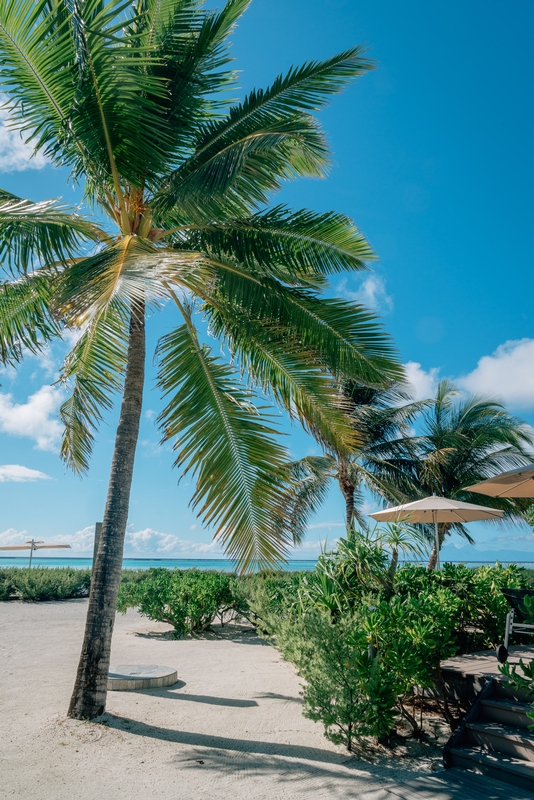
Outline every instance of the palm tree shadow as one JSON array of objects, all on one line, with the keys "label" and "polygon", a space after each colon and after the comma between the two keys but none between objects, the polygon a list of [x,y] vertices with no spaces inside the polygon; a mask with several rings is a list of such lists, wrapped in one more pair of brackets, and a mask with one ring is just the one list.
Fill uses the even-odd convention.
[{"label": "palm tree shadow", "polygon": [[285,700],[290,702],[294,702],[302,705],[304,700],[300,697],[293,696],[289,696],[281,694],[269,692],[265,692],[260,694],[256,695],[259,699],[276,699]]},{"label": "palm tree shadow", "polygon": [[[245,755],[277,756],[331,764],[343,764],[350,767],[354,761],[350,756],[342,755],[334,751],[305,746],[248,739],[242,739],[177,730],[152,725],[129,718],[128,732],[132,734],[157,740],[167,741],[183,745],[189,745],[195,748],[206,748],[208,752],[214,751],[225,752],[235,752]],[[106,713],[96,720],[101,724],[124,732],[124,723],[122,718]]]},{"label": "palm tree shadow", "polygon": [[238,707],[257,707],[258,703],[254,700],[250,700],[189,694],[175,690],[181,688],[186,685],[184,681],[179,681],[170,689],[157,689],[137,691],[137,694],[144,694],[150,696],[160,697],[169,699],[194,702],[208,704],[217,706]]}]

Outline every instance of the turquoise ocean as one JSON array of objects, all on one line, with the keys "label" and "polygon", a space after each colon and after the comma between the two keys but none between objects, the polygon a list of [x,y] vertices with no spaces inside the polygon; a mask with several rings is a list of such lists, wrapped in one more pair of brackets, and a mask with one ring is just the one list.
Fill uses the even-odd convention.
[{"label": "turquoise ocean", "polygon": [[[231,572],[235,570],[235,564],[227,559],[147,559],[125,558],[123,562],[123,569],[174,568],[225,571]],[[92,568],[92,558],[60,557],[38,557],[34,556],[32,560],[32,566],[55,567],[70,567],[82,569]],[[282,567],[287,571],[296,571],[313,570],[317,562],[315,558],[310,560],[290,560]],[[22,557],[0,557],[0,567],[28,567],[29,555]],[[486,561],[455,561],[451,563],[463,563],[472,567],[495,563],[495,559]],[[534,568],[534,561],[514,561],[508,562],[500,560],[500,564],[517,563],[525,567]]]},{"label": "turquoise ocean", "polygon": [[[133,569],[166,568],[212,570],[233,572],[236,565],[231,561],[224,559],[146,559],[124,558],[123,563],[123,569]],[[57,567],[70,567],[82,569],[92,568],[92,558],[46,557],[37,557],[33,555],[32,566]],[[290,571],[313,570],[316,564],[315,560],[291,560],[283,568]],[[24,557],[0,557],[0,567],[28,567],[29,555]]]}]

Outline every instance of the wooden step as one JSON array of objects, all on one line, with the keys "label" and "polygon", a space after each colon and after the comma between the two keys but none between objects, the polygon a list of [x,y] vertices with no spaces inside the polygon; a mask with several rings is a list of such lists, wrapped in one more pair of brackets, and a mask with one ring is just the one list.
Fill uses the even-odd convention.
[{"label": "wooden step", "polygon": [[527,731],[523,728],[504,725],[498,722],[477,720],[471,723],[466,723],[467,739],[469,743],[495,753],[501,753],[524,760],[534,762],[534,733]]},{"label": "wooden step", "polygon": [[530,697],[526,690],[520,689],[501,680],[495,680],[494,685],[496,695],[501,698],[506,699],[524,704],[530,704],[534,702],[534,695]]},{"label": "wooden step", "polygon": [[443,777],[452,784],[456,783],[465,788],[462,800],[498,800],[534,800],[534,794],[531,792],[500,781],[496,781],[478,772],[469,771],[453,767],[448,769]]},{"label": "wooden step", "polygon": [[534,720],[526,715],[533,710],[530,704],[522,703],[493,696],[491,698],[480,700],[481,715],[483,719],[493,721],[520,728],[527,729],[534,724]]},{"label": "wooden step", "polygon": [[509,783],[524,789],[534,792],[534,763],[501,754],[490,753],[479,748],[471,747],[451,748],[450,754],[453,766],[482,773],[491,778]]}]

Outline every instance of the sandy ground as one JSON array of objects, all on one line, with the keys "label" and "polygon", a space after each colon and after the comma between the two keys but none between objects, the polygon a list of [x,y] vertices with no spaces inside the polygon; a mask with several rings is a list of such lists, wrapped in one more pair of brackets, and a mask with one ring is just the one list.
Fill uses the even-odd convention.
[{"label": "sandy ground", "polygon": [[299,678],[291,665],[284,662],[276,651],[248,630],[223,631],[201,639],[173,640],[168,627],[142,618],[135,612],[117,616],[112,655],[112,664],[153,663],[177,667],[179,681],[175,686],[158,690],[108,693],[107,713],[96,722],[78,722],[65,718],[82,639],[86,600],[52,603],[0,603],[0,797],[30,800],[143,800],[153,798],[249,800],[253,798],[285,799],[296,798],[381,800],[391,797],[386,786],[421,775],[441,773],[438,748],[420,745],[417,759],[407,759],[401,748],[392,755],[355,757],[325,740],[321,726],[302,717]]}]

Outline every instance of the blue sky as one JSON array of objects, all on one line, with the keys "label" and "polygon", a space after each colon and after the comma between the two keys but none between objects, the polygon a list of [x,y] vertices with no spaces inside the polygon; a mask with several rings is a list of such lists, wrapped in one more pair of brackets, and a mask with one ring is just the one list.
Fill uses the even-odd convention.
[{"label": "blue sky", "polygon": [[[453,377],[465,391],[480,391],[501,397],[512,411],[534,426],[534,332],[532,307],[533,129],[531,36],[534,6],[525,0],[506,5],[488,0],[446,3],[340,0],[254,0],[234,36],[234,52],[244,91],[270,83],[277,74],[307,59],[322,58],[364,41],[378,68],[355,83],[320,116],[334,153],[334,164],[328,180],[291,183],[278,198],[296,207],[343,211],[353,217],[380,257],[371,274],[334,281],[338,294],[365,302],[381,314],[402,355],[418,396],[431,395],[438,377]],[[23,541],[30,536],[71,542],[78,553],[91,550],[93,522],[102,516],[114,430],[113,414],[101,429],[89,476],[81,480],[67,473],[58,457],[60,389],[50,385],[65,348],[58,345],[39,359],[29,358],[20,370],[0,372],[0,542]],[[170,450],[159,448],[154,419],[160,406],[150,373],[132,497],[127,555],[217,555],[219,550],[188,506],[192,488],[186,476],[178,488]],[[0,186],[31,199],[60,196],[74,202],[80,195],[66,184],[66,174],[52,170],[40,157],[28,164],[27,150],[14,133],[0,127]],[[314,554],[325,535],[331,540],[341,533],[343,507],[339,493],[334,491],[312,525],[302,556]],[[526,530],[477,526],[471,526],[480,549],[534,549],[534,537]],[[296,428],[288,429],[290,449],[295,458],[316,450],[315,444]],[[169,310],[150,323],[151,345],[173,320]]]}]

